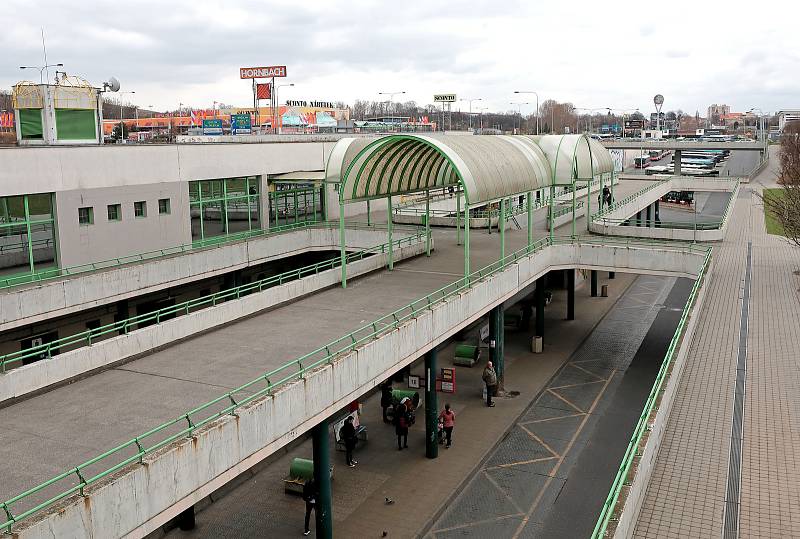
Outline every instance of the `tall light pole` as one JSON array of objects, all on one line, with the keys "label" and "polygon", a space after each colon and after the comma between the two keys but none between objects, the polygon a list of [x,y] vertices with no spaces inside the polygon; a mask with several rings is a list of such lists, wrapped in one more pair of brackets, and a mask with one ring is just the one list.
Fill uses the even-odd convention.
[{"label": "tall light pole", "polygon": [[[575,108],[574,110],[578,111],[580,110],[589,112],[588,132],[591,132],[592,128],[592,113],[596,111],[609,110],[611,109],[608,107],[601,107],[597,108]],[[579,118],[576,122],[576,132],[580,131],[579,130],[579,124],[578,126]]]},{"label": "tall light pole", "polygon": [[521,131],[521,106],[524,105],[528,105],[531,103],[527,102],[510,102],[509,104],[518,106],[519,126],[519,131]]},{"label": "tall light pole", "polygon": [[639,108],[633,109],[616,109],[608,108],[609,113],[613,114],[618,112],[622,114],[623,125],[622,128],[622,138],[625,139],[625,117],[635,112],[639,112]]},{"label": "tall light pole", "polygon": [[294,87],[295,83],[290,83],[286,84],[275,85],[275,104],[278,111],[272,111],[273,117],[273,132],[279,133],[277,126],[280,106],[278,96],[278,89],[282,87]]},{"label": "tall light pole", "polygon": [[407,93],[404,91],[395,91],[391,92],[378,92],[378,95],[388,95],[389,97],[389,103],[390,105],[394,102],[393,101],[395,95],[403,94]]},{"label": "tall light pole", "polygon": [[54,64],[46,64],[42,66],[19,66],[20,70],[31,69],[38,69],[40,72],[40,84],[44,84],[43,78],[43,74],[44,70],[50,67],[63,67],[64,63],[58,63]]},{"label": "tall light pole", "polygon": [[488,107],[481,107],[477,110],[479,110],[480,122],[480,126],[481,132],[483,128],[482,115],[484,110],[488,110]]},{"label": "tall light pole", "polygon": [[[121,129],[120,134],[120,140],[123,144],[125,139],[124,134],[123,107],[123,102],[121,96],[124,94],[135,94],[135,91],[127,91],[123,92],[119,92],[118,94],[120,97],[120,125]],[[138,124],[138,119],[137,122]]]},{"label": "tall light pole", "polygon": [[763,143],[766,139],[766,118],[772,114],[770,113],[765,113],[761,108],[754,107],[747,111],[747,113],[757,112],[758,117],[758,121],[760,133],[760,137]]},{"label": "tall light pole", "polygon": [[537,92],[533,91],[514,91],[515,94],[534,94],[536,97],[536,135],[540,134],[539,127],[539,97]]},{"label": "tall light pole", "polygon": [[482,101],[482,98],[462,98],[464,99],[459,99],[459,101],[468,101],[469,103],[469,128],[471,131],[472,127],[472,102],[477,101]]}]

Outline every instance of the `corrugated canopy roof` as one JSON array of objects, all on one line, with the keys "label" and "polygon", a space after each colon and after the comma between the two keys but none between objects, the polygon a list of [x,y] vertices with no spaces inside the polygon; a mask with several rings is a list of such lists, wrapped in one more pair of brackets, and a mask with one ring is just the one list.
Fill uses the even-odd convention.
[{"label": "corrugated canopy roof", "polygon": [[557,185],[572,184],[574,179],[591,179],[596,175],[613,172],[614,166],[610,153],[604,146],[597,141],[585,135],[573,134],[575,135],[559,135],[525,136],[537,144],[545,154],[550,164]]},{"label": "corrugated canopy roof", "polygon": [[[546,187],[552,183],[552,174],[555,169],[557,184],[563,173],[572,179],[572,157],[577,155],[578,171],[590,170],[585,164],[595,160],[599,163],[607,163],[612,167],[607,170],[605,164],[593,170],[597,174],[614,170],[610,155],[602,145],[593,146],[587,137],[575,135],[575,141],[558,144],[562,136],[542,137],[502,136],[427,135],[400,134],[376,138],[348,138],[340,140],[333,149],[326,170],[326,181],[341,182],[340,197],[344,202],[371,199],[459,184],[463,185],[469,204],[486,202]],[[569,162],[565,157],[565,165],[553,166],[540,145],[542,139],[557,139],[546,143],[547,148],[555,148],[554,156],[562,152],[570,154]],[[582,145],[577,143],[579,138],[588,141]]]}]

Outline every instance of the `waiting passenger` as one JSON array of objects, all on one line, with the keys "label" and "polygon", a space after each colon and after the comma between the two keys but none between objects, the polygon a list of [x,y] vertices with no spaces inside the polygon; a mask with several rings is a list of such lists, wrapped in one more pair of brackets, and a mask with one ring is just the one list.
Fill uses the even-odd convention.
[{"label": "waiting passenger", "polygon": [[393,403],[392,388],[391,382],[387,381],[382,385],[381,392],[381,399],[380,403],[382,408],[382,412],[384,424],[390,421],[388,417],[387,411],[391,408]]},{"label": "waiting passenger", "polygon": [[402,450],[404,448],[408,448],[408,437],[409,427],[411,422],[409,410],[407,404],[411,402],[408,398],[404,398],[397,406],[394,411],[394,422],[398,446],[398,450]]},{"label": "waiting passenger", "polygon": [[344,443],[346,454],[346,462],[349,467],[355,467],[357,461],[353,459],[353,451],[356,445],[356,430],[353,424],[353,415],[347,417],[344,424],[340,430],[340,437]]}]

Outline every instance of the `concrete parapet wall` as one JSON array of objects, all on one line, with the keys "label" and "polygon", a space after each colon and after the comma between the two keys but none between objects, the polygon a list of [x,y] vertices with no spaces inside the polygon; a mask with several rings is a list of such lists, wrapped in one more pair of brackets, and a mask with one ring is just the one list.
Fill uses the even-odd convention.
[{"label": "concrete parapet wall", "polygon": [[192,437],[176,442],[96,485],[87,488],[83,497],[72,497],[35,520],[21,523],[15,530],[19,539],[62,537],[141,537],[192,505],[361,395],[376,387],[390,373],[411,363],[424,353],[480,317],[493,307],[509,299],[550,270],[571,267],[691,276],[697,274],[704,258],[700,253],[633,246],[608,247],[590,244],[566,244],[548,247],[515,263],[405,321],[396,328],[308,373],[301,379],[286,383],[273,393],[236,410],[236,415],[221,418],[195,432]]},{"label": "concrete parapet wall", "polygon": [[[311,228],[286,233],[253,238],[240,242],[195,250],[182,254],[135,263],[7,290],[0,293],[0,332],[152,292],[233,271],[311,250],[339,249],[338,229]],[[349,249],[363,249],[386,242],[386,231],[356,229],[347,231],[347,245]],[[401,229],[395,232],[396,239],[406,235]]]},{"label": "concrete parapet wall", "polygon": [[[341,278],[341,269],[338,267],[251,294],[237,300],[232,300],[122,335],[110,338],[27,365],[13,369],[0,374],[0,403],[29,394],[48,387],[141,355],[180,340],[315,292],[338,283]],[[350,263],[347,270],[349,278],[382,268],[387,264],[387,255],[376,255]],[[414,244],[395,249],[395,261],[425,253],[425,239]]]}]

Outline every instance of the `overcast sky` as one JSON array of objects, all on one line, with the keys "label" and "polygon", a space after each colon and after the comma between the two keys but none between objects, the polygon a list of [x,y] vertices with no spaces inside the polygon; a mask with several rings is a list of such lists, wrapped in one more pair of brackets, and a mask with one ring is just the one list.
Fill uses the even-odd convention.
[{"label": "overcast sky", "polygon": [[[406,91],[399,99],[431,103],[433,93],[454,92],[461,98],[482,98],[472,107],[484,106],[493,111],[516,109],[511,101],[535,101],[535,96],[514,96],[514,90],[534,90],[542,100],[570,101],[578,107],[653,110],[652,98],[657,92],[665,95],[664,111],[680,109],[703,114],[710,103],[727,103],[737,112],[758,106],[765,111],[800,107],[800,42],[797,38],[800,3],[793,0],[779,2],[731,1],[686,1],[644,2],[472,0],[468,1],[268,0],[264,1],[148,0],[107,1],[47,0],[3,0],[0,9],[0,87],[7,89],[21,79],[38,80],[38,72],[20,72],[19,65],[42,65],[40,27],[44,27],[49,63],[63,62],[68,73],[80,75],[97,86],[113,74],[136,95],[123,98],[155,110],[176,109],[179,103],[210,108],[214,100],[245,107],[253,101],[249,82],[239,80],[239,66],[287,65],[288,78],[296,87],[280,89],[280,98],[352,102],[356,99],[384,99],[377,92]],[[533,111],[533,105],[522,106],[522,113]]]}]

